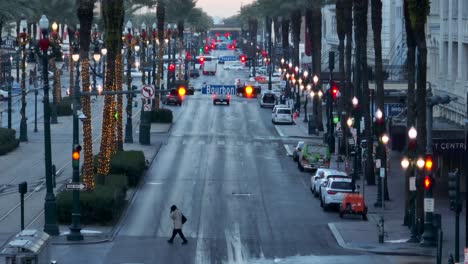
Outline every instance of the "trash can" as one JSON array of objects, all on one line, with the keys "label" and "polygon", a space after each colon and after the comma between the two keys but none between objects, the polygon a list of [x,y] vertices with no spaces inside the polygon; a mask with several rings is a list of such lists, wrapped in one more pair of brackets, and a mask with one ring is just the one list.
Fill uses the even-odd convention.
[{"label": "trash can", "polygon": [[12,238],[1,251],[0,255],[4,257],[6,264],[26,263],[30,264],[49,263],[50,257],[48,249],[48,245],[50,238],[48,234],[42,231],[30,229],[27,229],[22,231]]}]

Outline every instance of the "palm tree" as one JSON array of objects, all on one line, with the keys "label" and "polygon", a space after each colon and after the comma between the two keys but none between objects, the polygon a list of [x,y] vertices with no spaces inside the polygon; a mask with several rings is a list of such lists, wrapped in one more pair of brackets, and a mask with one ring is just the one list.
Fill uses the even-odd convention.
[{"label": "palm tree", "polygon": [[[78,0],[78,6],[77,13],[80,23],[80,55],[82,67],[82,91],[85,92],[89,91],[90,83],[89,53],[92,22],[93,22],[93,18],[94,0]],[[95,185],[94,178],[93,143],[92,137],[91,108],[90,96],[82,96],[82,110],[86,118],[82,120],[83,122],[83,148],[84,152],[83,175],[83,180],[89,189],[94,189]]]},{"label": "palm tree", "polygon": [[[404,12],[405,24],[407,47],[407,66],[408,78],[407,101],[407,130],[408,130],[415,125],[416,114],[415,109],[415,65],[416,43],[414,38],[414,34],[411,26],[410,15],[408,5],[408,0],[404,0]],[[409,225],[410,221],[408,213],[409,209],[411,206],[411,200],[416,199],[409,193],[409,181],[407,180],[405,182],[405,211],[404,224]],[[406,179],[408,179],[411,175],[410,170],[406,170]],[[407,154],[410,155],[408,148],[407,150]]]},{"label": "palm tree", "polygon": [[[123,0],[103,0],[102,2],[103,18],[105,27],[105,45],[108,51],[107,56],[107,68],[104,89],[110,91],[114,90],[115,80],[115,67],[117,55],[120,53],[122,28],[123,27],[124,11]],[[100,183],[104,183],[104,176],[108,175],[110,167],[110,161],[111,155],[115,150],[115,127],[114,116],[115,102],[113,96],[109,95],[105,95],[104,99],[103,120],[101,135],[100,153],[98,171],[98,179]]]},{"label": "palm tree", "polygon": [[[425,28],[430,9],[430,0],[408,0],[408,8],[411,28],[414,34],[414,38],[418,52],[417,57],[417,77],[416,81],[417,85],[416,95],[417,131],[417,152],[419,156],[424,156],[426,152],[426,94],[427,52]],[[424,192],[421,187],[417,192],[418,216],[422,219],[424,219],[423,201],[424,199]]]},{"label": "palm tree", "polygon": [[[381,110],[383,114],[382,119],[384,120],[383,127],[385,127],[384,95],[384,84],[383,80],[382,59],[382,45],[381,41],[382,21],[382,0],[371,0],[371,5],[372,9],[371,13],[372,21],[372,27],[374,39],[375,65],[375,76],[377,89],[376,92],[376,98],[377,108]],[[379,149],[378,154],[381,161],[385,164],[387,159],[386,147],[381,143],[379,143]],[[389,201],[389,197],[387,183],[387,177],[384,177],[384,199]],[[379,190],[382,191],[380,188],[382,179],[380,176],[378,182]],[[377,131],[378,137],[386,131]],[[381,195],[378,197],[382,197]]]},{"label": "palm tree", "polygon": [[[17,1],[0,1],[0,32],[4,31],[3,30],[4,25],[6,25],[10,22],[14,21],[23,14],[27,17],[31,17],[31,11],[29,8],[30,1],[26,0],[21,0]],[[1,34],[0,35],[0,42],[2,41]],[[36,21],[38,21],[38,17]]]},{"label": "palm tree", "polygon": [[[313,5],[313,6],[309,8],[307,14],[311,17],[308,20],[311,24],[308,25],[309,31],[309,36],[311,44],[312,66],[312,76],[315,75],[320,77],[322,69],[321,70],[321,66],[322,41],[321,43],[322,35],[322,15],[320,6]],[[316,95],[313,99],[313,112],[317,123],[316,127],[321,131],[325,130],[324,129],[323,124],[321,101]]]},{"label": "palm tree", "polygon": [[[357,52],[359,52],[359,64],[356,66],[359,67],[362,84],[362,96],[360,99],[362,116],[364,117],[365,127],[365,137],[367,142],[365,159],[366,163],[365,173],[368,186],[369,185],[375,185],[373,165],[373,145],[371,129],[371,121],[369,109],[369,91],[367,69],[367,20],[368,0],[354,0],[354,20],[355,24],[356,46]],[[360,90],[361,87],[357,86],[356,89]]]}]

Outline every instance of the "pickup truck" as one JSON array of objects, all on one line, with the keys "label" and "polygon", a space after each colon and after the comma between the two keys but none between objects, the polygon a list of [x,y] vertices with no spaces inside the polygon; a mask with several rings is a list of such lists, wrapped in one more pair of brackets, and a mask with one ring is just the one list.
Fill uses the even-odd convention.
[{"label": "pickup truck", "polygon": [[328,145],[324,144],[319,144],[305,143],[301,151],[298,156],[298,167],[300,171],[309,170],[315,170],[321,167],[329,167],[330,159],[330,153]]}]

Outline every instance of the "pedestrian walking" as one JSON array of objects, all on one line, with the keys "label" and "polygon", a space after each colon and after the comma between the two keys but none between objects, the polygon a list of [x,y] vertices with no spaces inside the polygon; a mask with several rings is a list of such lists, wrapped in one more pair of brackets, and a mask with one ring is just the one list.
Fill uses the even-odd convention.
[{"label": "pedestrian walking", "polygon": [[182,227],[183,225],[187,220],[180,210],[178,209],[176,205],[172,205],[171,208],[170,212],[170,216],[173,221],[173,230],[171,238],[167,241],[167,242],[172,244],[174,239],[177,234],[181,237],[183,241],[182,244],[187,244],[187,240],[182,232]]}]

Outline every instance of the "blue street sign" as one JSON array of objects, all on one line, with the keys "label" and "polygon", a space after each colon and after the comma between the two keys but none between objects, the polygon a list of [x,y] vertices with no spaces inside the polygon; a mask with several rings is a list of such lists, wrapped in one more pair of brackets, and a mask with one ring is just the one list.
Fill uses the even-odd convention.
[{"label": "blue street sign", "polygon": [[228,61],[238,61],[239,59],[239,57],[237,56],[220,56],[219,59],[219,61],[223,62]]},{"label": "blue street sign", "polygon": [[232,85],[205,85],[201,87],[202,94],[215,94],[213,93],[220,94],[229,94],[233,95],[236,94],[236,86]]},{"label": "blue street sign", "polygon": [[404,109],[405,108],[403,104],[399,103],[386,103],[385,106],[385,115],[388,117],[392,117],[396,116],[401,113]]}]

